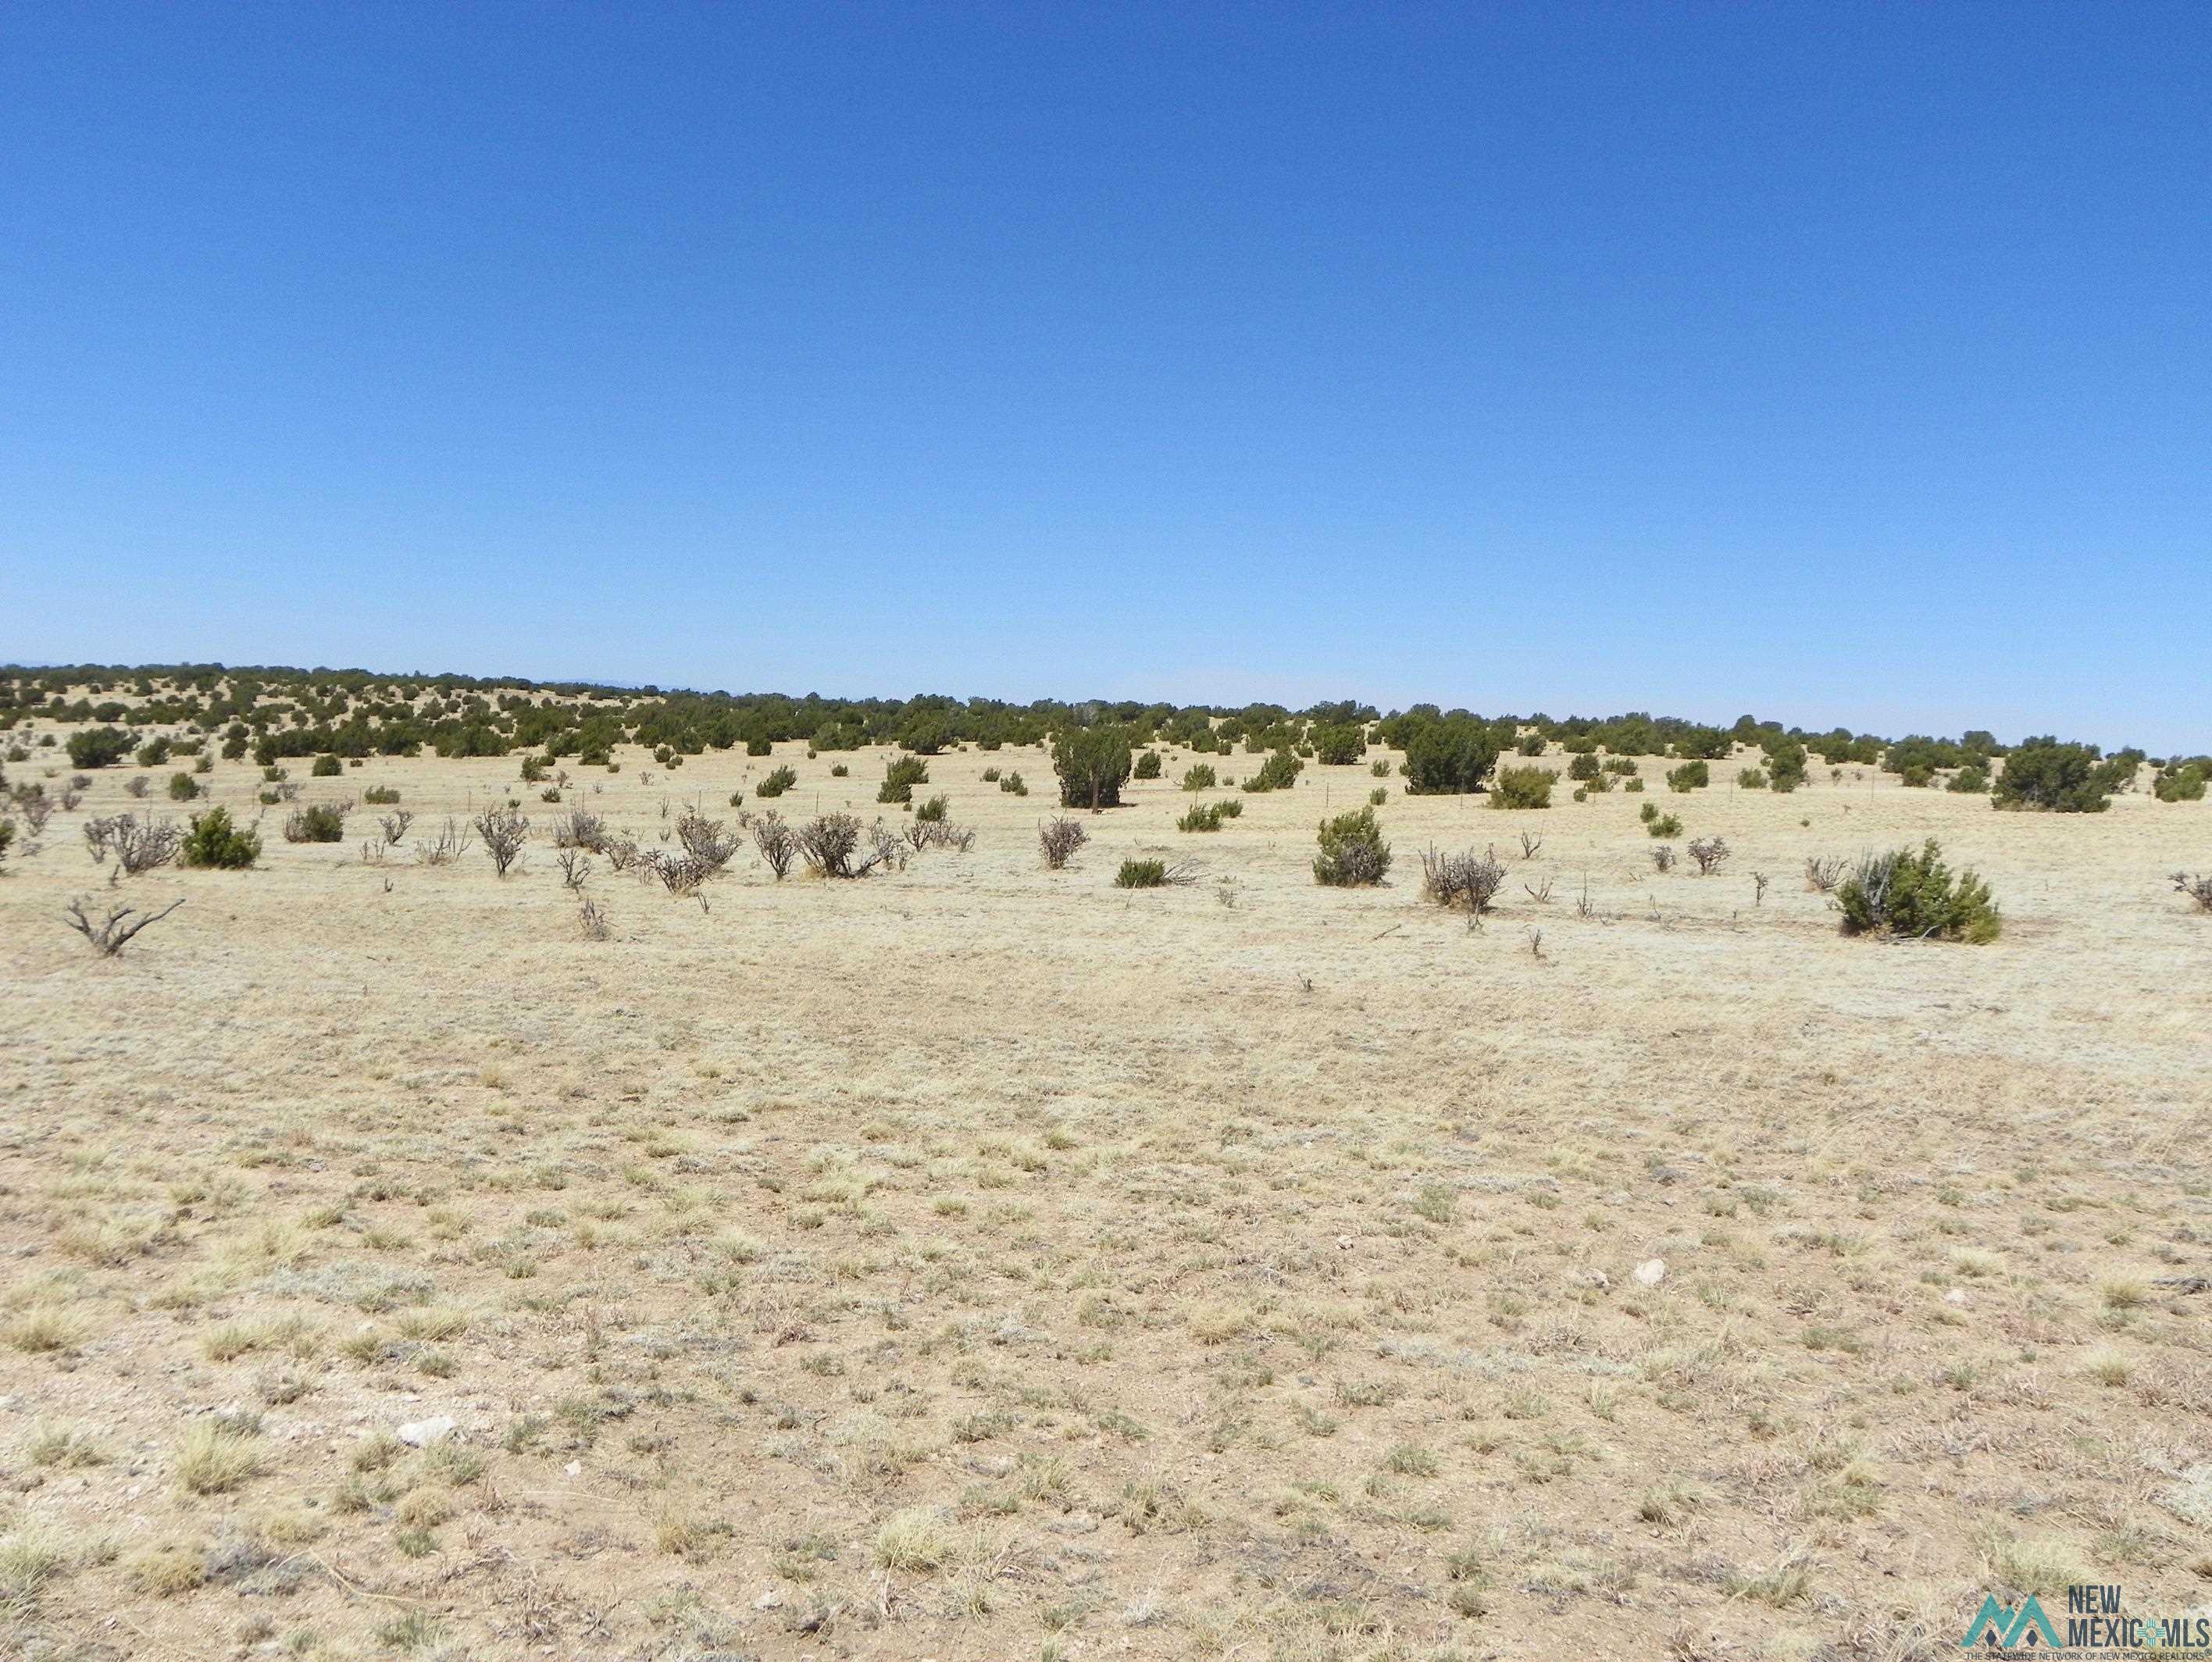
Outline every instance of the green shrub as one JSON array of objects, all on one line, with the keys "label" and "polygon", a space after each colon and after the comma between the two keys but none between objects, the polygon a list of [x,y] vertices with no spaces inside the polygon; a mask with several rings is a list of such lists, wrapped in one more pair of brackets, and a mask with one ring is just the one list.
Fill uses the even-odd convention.
[{"label": "green shrub", "polygon": [[1378,786],[1370,791],[1368,800],[1370,805],[1379,807],[1386,804],[1389,794],[1387,787]]},{"label": "green shrub", "polygon": [[1209,764],[1201,763],[1194,765],[1188,769],[1182,777],[1181,788],[1186,792],[1197,792],[1214,788],[1218,782],[1215,769]]},{"label": "green shrub", "polygon": [[203,753],[197,757],[193,771],[197,773],[209,773],[214,772],[214,758],[210,755]]},{"label": "green shrub", "polygon": [[191,774],[185,772],[178,772],[172,774],[167,787],[168,796],[174,801],[187,801],[195,799],[200,795],[200,788]]},{"label": "green shrub", "polygon": [[1532,732],[1521,737],[1516,747],[1518,754],[1524,758],[1533,758],[1543,755],[1547,747],[1547,740],[1541,733]]},{"label": "green shrub", "polygon": [[798,777],[794,768],[787,764],[769,772],[755,786],[755,796],[763,798],[773,798],[784,794],[797,783]]},{"label": "green shrub", "polygon": [[1139,779],[1153,779],[1162,776],[1162,759],[1157,750],[1147,749],[1135,758],[1133,777]]},{"label": "green shrub", "polygon": [[1612,793],[1615,787],[1613,776],[1599,772],[1583,782],[1583,790],[1590,795]]},{"label": "green shrub", "polygon": [[1549,809],[1551,792],[1556,775],[1552,770],[1535,767],[1509,767],[1499,769],[1489,794],[1489,804],[1492,809],[1509,810]]},{"label": "green shrub", "polygon": [[1405,771],[1410,794],[1462,794],[1476,792],[1498,759],[1498,741],[1493,729],[1468,717],[1428,722],[1413,731],[1407,741]]},{"label": "green shrub", "polygon": [[1647,803],[1640,806],[1638,816],[1642,822],[1648,824],[1659,817],[1660,810],[1655,803]]},{"label": "green shrub", "polygon": [[1152,888],[1165,885],[1168,881],[1168,869],[1164,861],[1158,858],[1132,858],[1123,861],[1114,880],[1115,887],[1127,889]]},{"label": "green shrub", "polygon": [[1370,773],[1375,777],[1387,779],[1390,776],[1392,770],[1391,763],[1387,757],[1376,759],[1370,765]]},{"label": "green shrub", "polygon": [[982,783],[997,783],[1001,776],[1001,770],[995,766],[988,767],[982,771],[981,777]]},{"label": "green shrub", "polygon": [[849,776],[849,767],[848,764],[838,762],[832,765],[830,773],[833,777],[843,778]]},{"label": "green shrub", "polygon": [[289,843],[333,843],[343,840],[345,810],[334,804],[317,804],[295,808],[286,822],[283,834]]},{"label": "green shrub", "polygon": [[2112,792],[2125,786],[2133,775],[2133,764],[2119,758],[2104,761],[2097,747],[2077,743],[2061,743],[2049,736],[2026,739],[2008,755],[1994,790],[1993,805],[1999,810],[2069,812],[2104,812]]},{"label": "green shrub", "polygon": [[1634,777],[1638,772],[1638,765],[1632,758],[1626,756],[1612,756],[1605,759],[1601,765],[1601,771],[1605,773],[1622,777]]},{"label": "green shrub", "polygon": [[2207,770],[2201,763],[2191,762],[2179,765],[2170,764],[2160,773],[2154,784],[2154,794],[2160,802],[2172,803],[2203,800],[2206,793]]},{"label": "green shrub", "polygon": [[748,756],[768,756],[773,754],[773,741],[768,735],[756,732],[748,736],[745,741],[745,749]]},{"label": "green shrub", "polygon": [[1686,762],[1668,771],[1665,777],[1669,789],[1678,793],[1685,793],[1710,786],[1710,772],[1708,761],[1701,759]]},{"label": "green shrub", "polygon": [[1932,785],[1935,776],[1933,766],[1917,761],[1906,764],[1899,770],[1901,785],[1906,788],[1926,789]]},{"label": "green shrub", "polygon": [[228,809],[217,806],[191,817],[189,831],[180,845],[180,858],[185,866],[212,869],[237,870],[252,866],[261,853],[261,840],[255,831],[235,827]]},{"label": "green shrub", "polygon": [[1681,822],[1674,816],[1668,815],[1653,819],[1646,826],[1648,834],[1656,839],[1671,839],[1680,836],[1683,828]]},{"label": "green shrub", "polygon": [[169,741],[161,737],[156,737],[137,749],[135,759],[141,767],[150,768],[161,766],[169,759],[171,746]]},{"label": "green shrub", "polygon": [[1573,800],[1577,803],[1583,803],[1587,801],[1589,792],[1587,786],[1581,786],[1577,787],[1573,793]]},{"label": "green shrub", "polygon": [[1641,776],[1631,777],[1623,787],[1624,792],[1630,793],[1643,793],[1646,788],[1644,780]]},{"label": "green shrub", "polygon": [[387,786],[374,786],[367,789],[363,794],[363,800],[367,804],[379,806],[393,805],[401,802],[401,793],[398,789]]},{"label": "green shrub", "polygon": [[1303,761],[1288,749],[1278,749],[1268,755],[1258,772],[1245,781],[1242,788],[1248,792],[1261,792],[1292,787],[1303,768]]},{"label": "green shrub", "polygon": [[1127,731],[1118,726],[1107,725],[1091,728],[1069,728],[1055,736],[1051,758],[1059,781],[1061,806],[1097,809],[1120,806],[1120,788],[1129,779],[1133,767],[1132,749]]},{"label": "green shrub", "polygon": [[895,758],[890,765],[877,798],[878,804],[904,804],[911,802],[913,787],[928,782],[927,763],[919,756],[907,755]]},{"label": "green shrub", "polygon": [[539,798],[543,803],[556,804],[562,801],[562,793],[558,786],[548,786],[539,793]]},{"label": "green shrub", "polygon": [[1193,804],[1176,822],[1176,828],[1181,831],[1194,833],[1208,833],[1218,830],[1224,817],[1224,809],[1231,804],[1229,801],[1218,801],[1212,804]]},{"label": "green shrub", "polygon": [[86,730],[73,735],[67,742],[66,749],[71,763],[80,768],[99,768],[113,765],[131,750],[131,740],[129,733],[112,727]]},{"label": "green shrub", "polygon": [[16,824],[12,819],[0,819],[0,859],[3,859],[16,834]]},{"label": "green shrub", "polygon": [[1321,822],[1317,839],[1320,851],[1313,867],[1316,882],[1329,886],[1361,886],[1379,883],[1392,863],[1389,846],[1382,838],[1371,805]]},{"label": "green shrub", "polygon": [[1836,893],[1845,934],[1876,933],[1917,939],[1935,938],[1984,943],[1999,937],[2002,918],[1987,887],[1969,870],[1954,877],[1942,862],[1937,841],[1930,838],[1917,854],[1907,848],[1863,858]]},{"label": "green shrub", "polygon": [[1364,753],[1365,743],[1364,729],[1357,723],[1317,725],[1312,729],[1310,736],[1316,761],[1325,766],[1346,766],[1356,764]]},{"label": "green shrub", "polygon": [[1021,773],[1018,771],[1009,771],[998,781],[1002,793],[1010,794],[1018,797],[1025,797],[1028,793],[1027,786]]},{"label": "green shrub", "polygon": [[1808,755],[1804,746],[1793,740],[1768,745],[1767,755],[1770,790],[1778,793],[1791,792],[1807,781],[1808,775]]},{"label": "green shrub", "polygon": [[1739,770],[1736,783],[1741,788],[1749,790],[1762,790],[1767,787],[1768,780],[1767,774],[1760,768],[1755,766]]},{"label": "green shrub", "polygon": [[[334,754],[326,753],[315,756],[311,767],[311,778],[341,777],[343,770],[340,758]],[[523,777],[526,781],[534,782],[542,776],[542,770],[532,762],[526,762]]]},{"label": "green shrub", "polygon": [[914,817],[917,823],[941,823],[947,820],[949,806],[948,798],[940,792],[927,799],[916,807]]},{"label": "green shrub", "polygon": [[1577,781],[1591,781],[1599,778],[1602,771],[1599,760],[1593,753],[1586,751],[1573,755],[1568,770],[1570,779]]},{"label": "green shrub", "polygon": [[1986,793],[1990,788],[1990,777],[1985,769],[1978,766],[1971,766],[1960,769],[1947,783],[1945,789],[1951,793],[1964,794]]}]

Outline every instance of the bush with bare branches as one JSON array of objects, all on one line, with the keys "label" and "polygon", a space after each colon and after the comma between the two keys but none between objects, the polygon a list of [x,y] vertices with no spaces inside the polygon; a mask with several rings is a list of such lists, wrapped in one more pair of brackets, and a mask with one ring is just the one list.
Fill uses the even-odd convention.
[{"label": "bush with bare branches", "polygon": [[563,885],[573,892],[580,893],[592,870],[591,860],[578,848],[570,846],[559,849],[556,858],[562,874]]},{"label": "bush with bare branches", "polygon": [[1660,844],[1651,847],[1649,852],[1656,870],[1663,873],[1672,870],[1676,862],[1676,852],[1671,844]]},{"label": "bush with bare branches", "polygon": [[711,863],[695,856],[655,850],[642,852],[635,864],[648,881],[657,877],[670,894],[682,899],[695,895],[717,870]]},{"label": "bush with bare branches", "polygon": [[403,809],[380,817],[378,823],[387,847],[397,847],[410,825],[414,816],[411,811]]},{"label": "bush with bare branches", "polygon": [[1813,856],[1807,858],[1804,864],[1805,883],[1808,890],[1826,894],[1832,892],[1841,880],[1845,868],[1845,860],[1840,856]]},{"label": "bush with bare branches", "polygon": [[1687,852],[1698,869],[1700,876],[1710,876],[1730,858],[1731,852],[1723,838],[1717,836],[1709,839],[1693,840],[1687,846]]},{"label": "bush with bare branches", "polygon": [[606,836],[604,821],[599,814],[578,807],[555,820],[553,836],[555,847],[562,849],[580,849],[593,852],[603,852]]},{"label": "bush with bare branches", "polygon": [[751,826],[751,834],[759,853],[779,882],[784,879],[799,853],[799,834],[775,810],[768,810]]},{"label": "bush with bare branches", "polygon": [[418,840],[415,846],[418,863],[426,865],[441,865],[453,863],[465,852],[469,841],[468,833],[449,815],[435,837],[427,841]]},{"label": "bush with bare branches", "polygon": [[134,876],[167,864],[176,856],[185,834],[172,821],[142,820],[128,812],[119,815],[94,817],[82,828],[88,851],[96,864],[105,864],[107,854],[112,852],[124,875]]},{"label": "bush with bare branches", "polygon": [[2175,871],[2171,878],[2175,891],[2189,897],[2204,912],[2212,914],[2212,876]]},{"label": "bush with bare branches", "polygon": [[1066,816],[1057,816],[1041,824],[1039,834],[1041,849],[1047,868],[1054,870],[1064,869],[1072,856],[1089,840],[1087,830],[1079,821]]},{"label": "bush with bare branches", "polygon": [[1470,850],[1456,853],[1441,853],[1433,846],[1423,853],[1424,891],[1429,899],[1447,908],[1464,908],[1475,917],[1486,914],[1507,873],[1489,848],[1479,856]]},{"label": "bush with bare branches", "polygon": [[106,956],[116,956],[142,931],[169,915],[185,902],[182,896],[158,913],[147,913],[129,906],[110,906],[102,919],[95,923],[86,911],[86,900],[82,897],[72,901],[64,911],[64,920],[87,940],[94,950]]},{"label": "bush with bare branches", "polygon": [[514,806],[487,809],[472,822],[477,834],[481,839],[499,876],[503,878],[520,858],[529,834],[529,821]]},{"label": "bush with bare branches", "polygon": [[33,784],[16,787],[13,794],[15,804],[33,838],[41,835],[54,808],[54,802],[46,796],[42,785]]},{"label": "bush with bare branches", "polygon": [[703,863],[714,872],[719,872],[736,852],[741,840],[738,834],[726,831],[723,821],[708,819],[696,810],[688,810],[676,821],[676,834],[688,857]]}]

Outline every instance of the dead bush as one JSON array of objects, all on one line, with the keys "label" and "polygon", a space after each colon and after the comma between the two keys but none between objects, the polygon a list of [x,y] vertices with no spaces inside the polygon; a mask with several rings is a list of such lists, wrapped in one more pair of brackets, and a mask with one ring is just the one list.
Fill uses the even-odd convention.
[{"label": "dead bush", "polygon": [[768,810],[750,827],[757,849],[778,881],[783,880],[799,854],[799,836],[796,830],[775,810]]},{"label": "dead bush", "polygon": [[2177,871],[2172,874],[2172,881],[2175,890],[2189,897],[2204,912],[2212,913],[2212,876]]},{"label": "dead bush", "polygon": [[1088,840],[1087,829],[1078,821],[1064,816],[1043,822],[1039,833],[1041,848],[1046,865],[1052,870],[1063,869],[1073,856]]},{"label": "dead bush", "polygon": [[556,858],[564,886],[573,892],[580,893],[592,870],[592,861],[579,848],[569,846],[559,850]]},{"label": "dead bush", "polygon": [[529,832],[529,821],[515,807],[507,806],[485,810],[473,822],[477,834],[481,838],[500,877],[504,877],[521,856]]},{"label": "dead bush", "polygon": [[140,820],[131,813],[93,818],[82,828],[89,852],[96,864],[105,864],[107,854],[112,852],[124,875],[132,876],[168,864],[177,854],[183,840],[183,831],[170,821]]},{"label": "dead bush", "polygon": [[657,877],[671,895],[681,898],[695,895],[708,880],[716,874],[718,868],[708,861],[690,854],[678,854],[659,851],[649,851],[640,855],[637,864],[648,879]]},{"label": "dead bush", "polygon": [[1443,853],[1432,846],[1423,853],[1424,893],[1433,901],[1449,908],[1464,908],[1475,917],[1486,914],[1505,876],[1505,870],[1488,848],[1480,857],[1471,850],[1457,853]]},{"label": "dead bush", "polygon": [[1687,852],[1698,869],[1700,876],[1709,876],[1727,862],[1732,854],[1723,838],[1717,836],[1709,839],[1693,840],[1687,846]]},{"label": "dead bush", "polygon": [[1656,869],[1662,873],[1671,871],[1676,862],[1676,851],[1670,844],[1661,844],[1651,847],[1649,851]]},{"label": "dead bush", "polygon": [[74,899],[64,910],[64,919],[101,955],[116,956],[137,933],[169,915],[185,902],[182,896],[158,913],[146,913],[128,906],[110,907],[102,919],[95,923],[87,913],[85,898]]},{"label": "dead bush", "polygon": [[441,865],[453,863],[465,849],[469,840],[468,833],[449,815],[435,837],[427,841],[418,840],[415,846],[418,863],[426,865]]},{"label": "dead bush", "polygon": [[1845,862],[1841,856],[1815,856],[1808,858],[1804,864],[1804,873],[1807,888],[1812,891],[1826,894],[1833,891],[1844,875]]},{"label": "dead bush", "polygon": [[600,815],[579,808],[556,819],[553,837],[555,847],[580,849],[596,853],[603,852],[606,839],[604,821]]},{"label": "dead bush", "polygon": [[401,810],[380,817],[379,825],[387,847],[397,847],[411,824],[414,816],[410,810]]},{"label": "dead bush", "polygon": [[718,873],[736,852],[741,840],[738,833],[726,831],[723,822],[708,819],[696,810],[688,810],[676,821],[676,834],[688,857],[701,862]]}]

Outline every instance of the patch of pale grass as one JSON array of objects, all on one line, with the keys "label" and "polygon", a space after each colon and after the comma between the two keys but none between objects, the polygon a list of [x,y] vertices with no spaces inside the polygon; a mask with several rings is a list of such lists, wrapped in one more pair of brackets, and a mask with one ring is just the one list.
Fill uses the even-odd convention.
[{"label": "patch of pale grass", "polygon": [[240,1427],[210,1416],[196,1422],[187,1433],[174,1462],[178,1480],[185,1489],[196,1495],[223,1494],[234,1490],[260,1471],[263,1456],[253,1435]]}]

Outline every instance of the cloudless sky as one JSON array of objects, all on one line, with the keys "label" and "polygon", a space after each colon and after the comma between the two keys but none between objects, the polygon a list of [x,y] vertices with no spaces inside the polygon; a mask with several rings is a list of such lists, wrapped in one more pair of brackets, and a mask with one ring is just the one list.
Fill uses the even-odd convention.
[{"label": "cloudless sky", "polygon": [[1485,712],[1657,713],[1951,732],[1970,726],[2212,749],[2212,7],[2199,3],[1869,5],[89,5],[0,0],[0,660],[256,662],[600,678],[751,691],[1458,703]]}]

